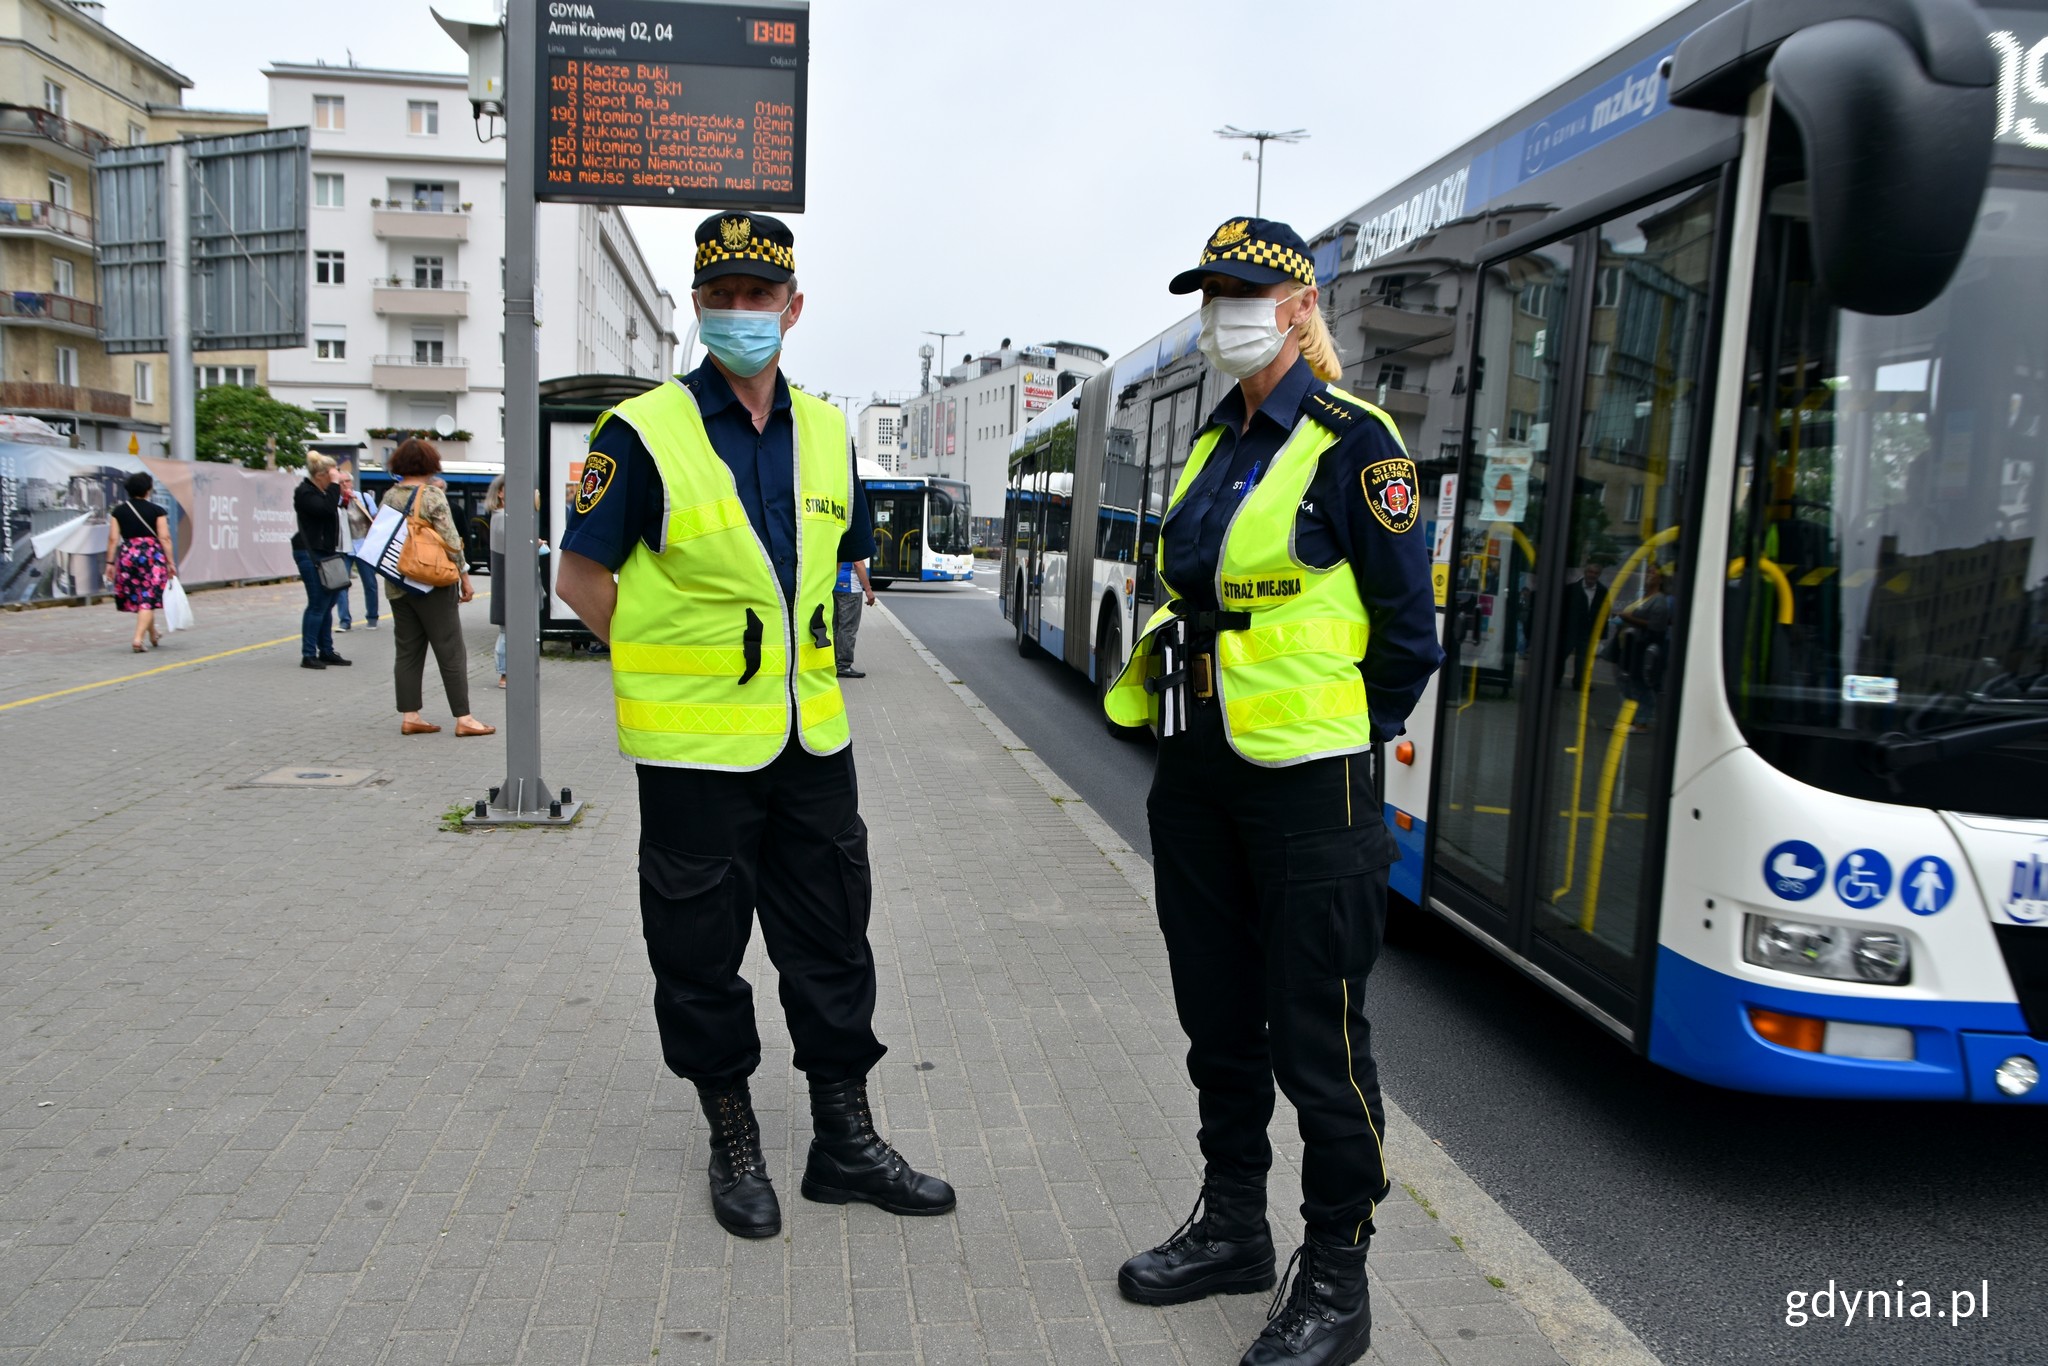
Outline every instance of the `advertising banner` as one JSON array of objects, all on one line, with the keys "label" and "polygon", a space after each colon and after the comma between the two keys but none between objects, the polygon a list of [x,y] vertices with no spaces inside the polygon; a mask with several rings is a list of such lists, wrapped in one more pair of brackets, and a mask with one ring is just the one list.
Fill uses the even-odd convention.
[{"label": "advertising banner", "polygon": [[180,461],[0,441],[0,604],[47,600],[104,592],[109,510],[126,499],[125,478],[146,469],[157,481],[151,499],[166,508],[181,579],[188,585],[296,576],[289,543],[296,528],[291,496],[302,475],[288,471],[250,471],[234,465]]},{"label": "advertising banner", "polygon": [[1022,375],[1023,408],[1026,414],[1033,414],[1043,411],[1051,405],[1056,395],[1057,373],[1051,370],[1038,370],[1026,369]]}]

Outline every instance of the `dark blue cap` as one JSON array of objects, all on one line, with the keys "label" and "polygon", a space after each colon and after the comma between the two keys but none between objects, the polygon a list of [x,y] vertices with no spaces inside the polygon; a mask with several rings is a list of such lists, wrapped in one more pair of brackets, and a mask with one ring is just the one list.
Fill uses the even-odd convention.
[{"label": "dark blue cap", "polygon": [[1171,294],[1197,292],[1205,275],[1222,275],[1261,285],[1293,280],[1310,287],[1316,284],[1314,264],[1305,241],[1288,224],[1254,217],[1233,217],[1219,226],[1207,241],[1197,266],[1177,274],[1169,284]]}]

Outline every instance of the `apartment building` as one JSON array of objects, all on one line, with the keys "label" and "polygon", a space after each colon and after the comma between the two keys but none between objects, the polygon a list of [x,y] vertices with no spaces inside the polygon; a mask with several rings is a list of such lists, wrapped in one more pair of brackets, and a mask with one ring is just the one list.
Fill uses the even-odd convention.
[{"label": "apartment building", "polygon": [[157,452],[168,423],[168,387],[161,357],[109,356],[100,344],[92,165],[99,150],[155,140],[160,126],[175,126],[188,78],[106,27],[103,5],[69,0],[0,0],[0,411],[36,416],[69,434],[80,447],[103,450]]},{"label": "apartment building", "polygon": [[[269,122],[274,126],[311,125],[313,146],[308,348],[271,353],[269,386],[274,396],[318,412],[326,446],[366,446],[373,460],[396,444],[398,433],[452,424],[459,436],[439,442],[446,458],[491,464],[504,461],[505,143],[477,140],[462,75],[282,62],[269,68]],[[674,299],[656,283],[627,224],[616,208],[546,204],[540,213],[537,305],[542,379],[588,373],[666,375],[675,349]]]},{"label": "apartment building", "polygon": [[858,457],[873,462],[891,473],[900,471],[901,451],[900,440],[902,413],[901,404],[876,399],[861,409],[854,426],[854,443]]}]

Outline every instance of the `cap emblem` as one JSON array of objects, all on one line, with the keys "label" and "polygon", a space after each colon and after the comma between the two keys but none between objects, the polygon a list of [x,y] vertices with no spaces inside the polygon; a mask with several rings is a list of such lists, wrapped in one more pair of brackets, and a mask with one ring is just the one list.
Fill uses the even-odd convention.
[{"label": "cap emblem", "polygon": [[1218,229],[1211,240],[1211,250],[1220,250],[1246,239],[1249,234],[1249,220],[1240,219],[1225,224]]},{"label": "cap emblem", "polygon": [[749,245],[752,237],[752,226],[750,217],[722,219],[720,223],[721,240],[725,248],[730,251],[742,251]]}]

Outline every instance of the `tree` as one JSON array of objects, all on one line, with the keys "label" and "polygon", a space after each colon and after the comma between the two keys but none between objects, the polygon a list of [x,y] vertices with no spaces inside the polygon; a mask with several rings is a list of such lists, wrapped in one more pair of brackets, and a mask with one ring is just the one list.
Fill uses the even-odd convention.
[{"label": "tree", "polygon": [[253,469],[265,469],[270,455],[269,440],[275,438],[275,464],[281,468],[296,468],[305,465],[309,435],[319,424],[319,416],[310,410],[273,399],[265,388],[219,385],[201,391],[195,410],[195,453],[199,460],[238,464]]}]

